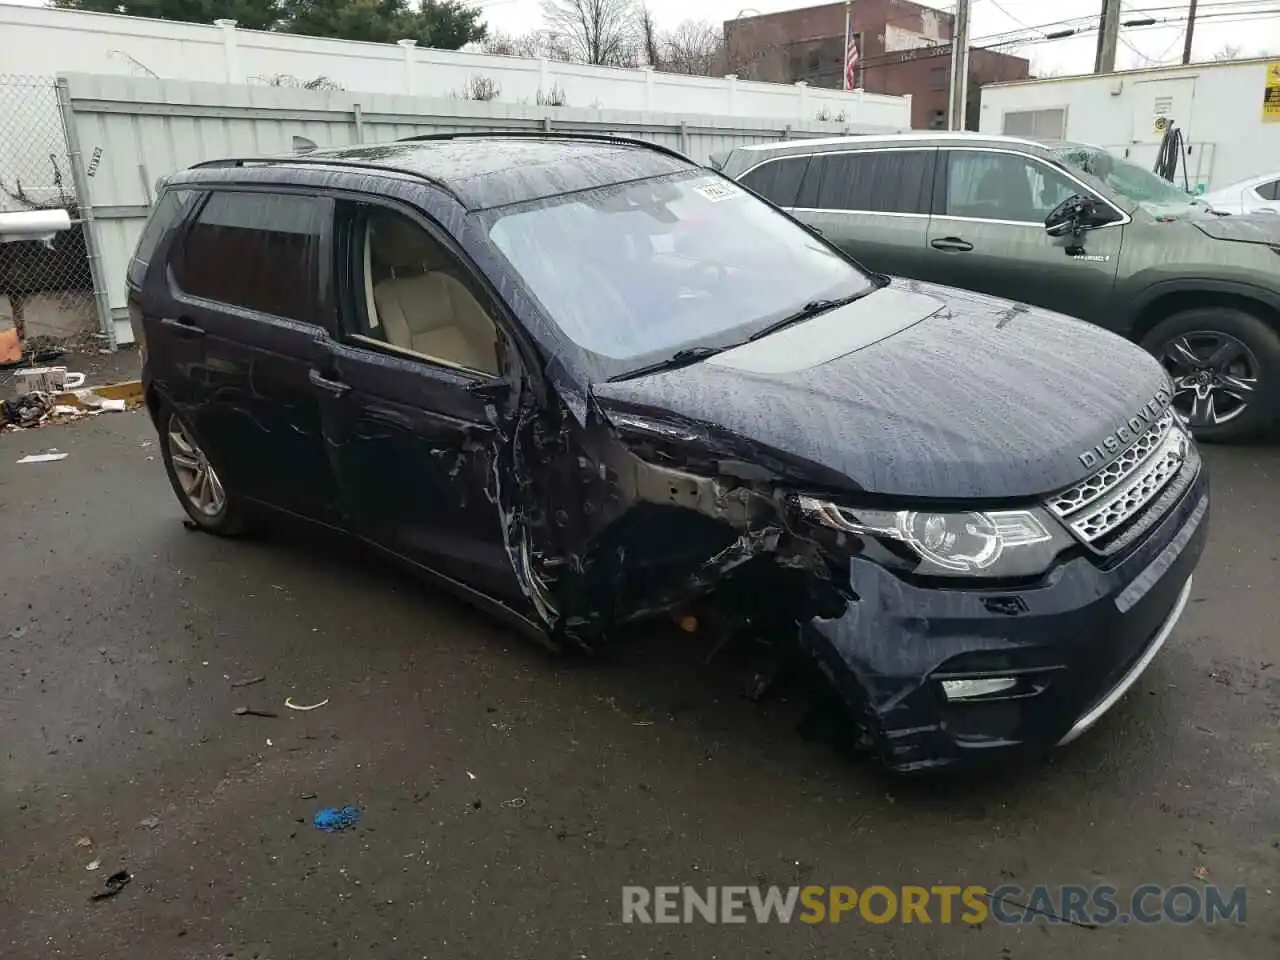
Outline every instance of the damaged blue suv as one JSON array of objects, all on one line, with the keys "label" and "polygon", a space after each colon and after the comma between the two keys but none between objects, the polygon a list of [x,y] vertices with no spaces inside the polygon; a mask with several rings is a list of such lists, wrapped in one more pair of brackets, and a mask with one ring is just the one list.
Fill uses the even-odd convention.
[{"label": "damaged blue suv", "polygon": [[558,647],[600,648],[628,622],[688,612],[818,669],[862,742],[903,772],[1043,751],[1086,731],[1136,680],[1176,626],[1207,532],[1208,482],[1195,446],[1171,406],[1171,380],[1151,356],[1101,328],[1005,300],[871,273],[791,217],[725,178],[661,146],[607,137],[457,134],[283,157],[209,162],[167,177],[129,268],[129,305],[165,467],[190,520],[212,533],[238,534],[265,512],[278,511],[346,532],[417,566],[443,585]]}]

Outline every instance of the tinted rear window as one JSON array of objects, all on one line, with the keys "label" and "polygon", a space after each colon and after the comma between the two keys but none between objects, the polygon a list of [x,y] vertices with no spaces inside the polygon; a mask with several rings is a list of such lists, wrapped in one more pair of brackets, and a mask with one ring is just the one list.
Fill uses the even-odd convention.
[{"label": "tinted rear window", "polygon": [[884,150],[837,154],[815,155],[810,163],[796,206],[815,209],[920,214],[929,214],[936,150]]},{"label": "tinted rear window", "polygon": [[787,207],[795,206],[798,192],[809,162],[809,157],[788,157],[767,161],[751,170],[740,178],[744,185],[777,205]]},{"label": "tinted rear window", "polygon": [[1257,189],[1258,194],[1267,200],[1280,200],[1280,180],[1276,180],[1260,185]]},{"label": "tinted rear window", "polygon": [[219,191],[212,193],[188,231],[173,264],[177,284],[187,294],[285,318],[315,322],[321,237],[329,202],[318,198],[257,192]]},{"label": "tinted rear window", "polygon": [[190,190],[169,190],[162,195],[155,205],[139,239],[127,271],[128,282],[135,286],[141,286],[149,263],[160,241],[171,226],[177,222],[196,196],[195,192]]}]

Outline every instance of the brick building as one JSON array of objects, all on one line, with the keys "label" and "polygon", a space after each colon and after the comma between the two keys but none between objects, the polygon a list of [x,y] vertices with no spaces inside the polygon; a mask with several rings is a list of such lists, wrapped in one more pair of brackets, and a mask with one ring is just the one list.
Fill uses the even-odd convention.
[{"label": "brick building", "polygon": [[[856,85],[869,92],[896,95],[912,94],[912,127],[918,129],[946,128],[953,14],[903,0],[856,0],[851,7],[851,33],[856,37],[860,57]],[[725,51],[729,70],[744,79],[777,82],[805,81],[812,86],[842,88],[846,3],[840,2],[730,20],[724,22]],[[979,93],[982,84],[1028,78],[1030,63],[1025,59],[987,50],[970,49],[967,126],[976,130]]]}]

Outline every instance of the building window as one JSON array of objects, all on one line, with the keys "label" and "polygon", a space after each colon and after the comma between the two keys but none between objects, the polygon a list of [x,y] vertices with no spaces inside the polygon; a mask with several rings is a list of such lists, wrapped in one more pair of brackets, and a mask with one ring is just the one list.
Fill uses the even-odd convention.
[{"label": "building window", "polygon": [[931,83],[931,89],[936,90],[946,90],[948,85],[947,70],[945,67],[933,67],[930,75]]},{"label": "building window", "polygon": [[946,110],[934,110],[930,122],[930,129],[942,130],[946,128]]},{"label": "building window", "polygon": [[1064,139],[1066,135],[1066,108],[1054,108],[1038,110],[1005,112],[1002,121],[1002,133],[1006,135],[1054,139]]}]

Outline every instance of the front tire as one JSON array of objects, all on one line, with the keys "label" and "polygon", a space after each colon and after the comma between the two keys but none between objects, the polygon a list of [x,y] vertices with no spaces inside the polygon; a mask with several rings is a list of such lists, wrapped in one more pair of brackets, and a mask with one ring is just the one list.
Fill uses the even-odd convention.
[{"label": "front tire", "polygon": [[176,496],[193,523],[205,531],[223,536],[238,536],[247,529],[244,511],[238,499],[228,492],[189,425],[167,404],[161,408],[157,422],[163,463]]},{"label": "front tire", "polygon": [[1280,335],[1258,316],[1230,307],[1200,307],[1176,313],[1155,326],[1140,343],[1161,362],[1175,384],[1174,408],[1198,440],[1209,442],[1233,442],[1249,439],[1270,428],[1280,405]]}]

